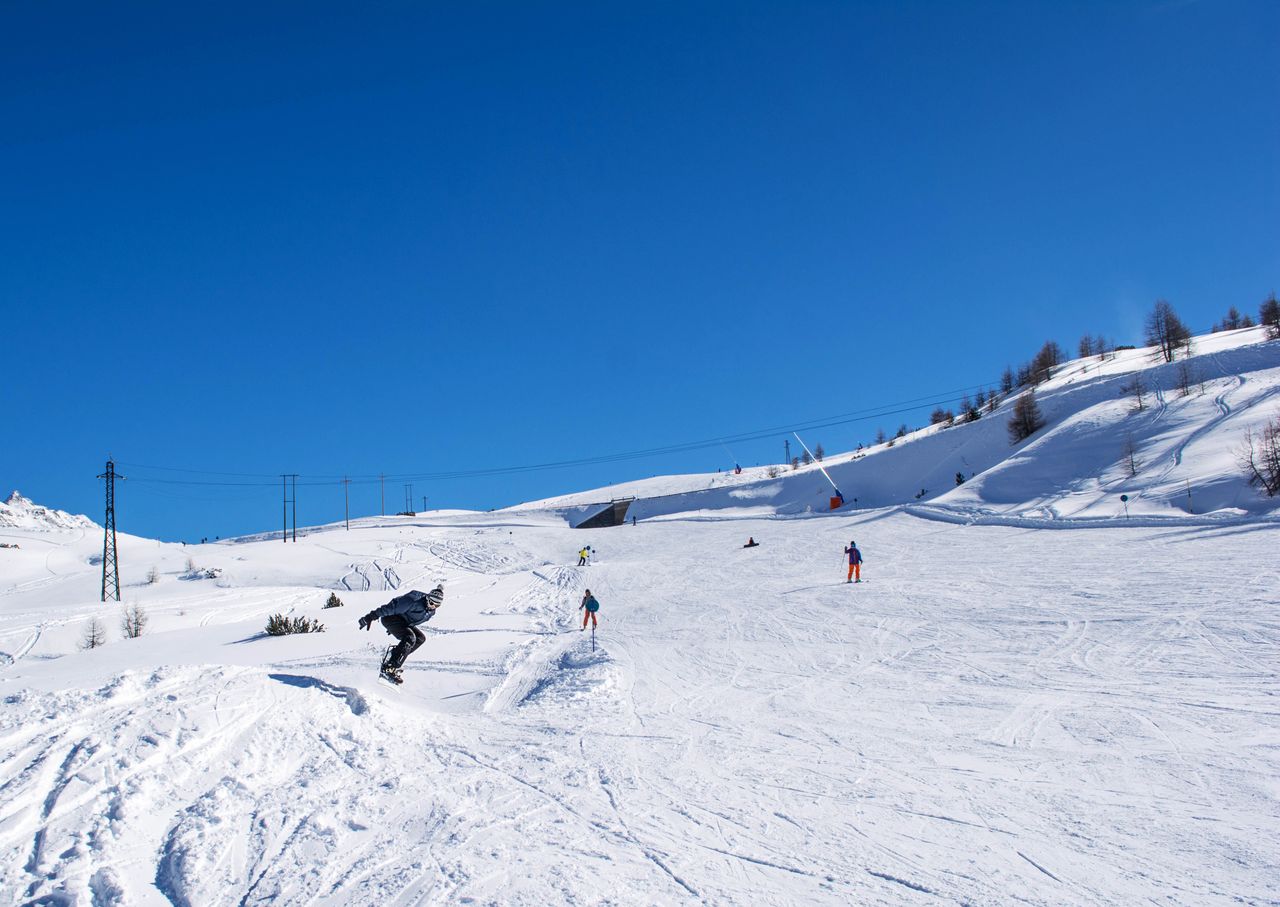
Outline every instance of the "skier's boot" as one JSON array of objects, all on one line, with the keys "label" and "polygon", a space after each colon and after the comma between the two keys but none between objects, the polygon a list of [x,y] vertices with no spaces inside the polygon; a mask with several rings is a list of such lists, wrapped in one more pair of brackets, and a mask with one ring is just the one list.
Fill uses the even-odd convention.
[{"label": "skier's boot", "polygon": [[394,663],[394,647],[389,647],[384,654],[380,670],[380,676],[390,682],[398,685],[403,683],[403,677],[399,666]]}]

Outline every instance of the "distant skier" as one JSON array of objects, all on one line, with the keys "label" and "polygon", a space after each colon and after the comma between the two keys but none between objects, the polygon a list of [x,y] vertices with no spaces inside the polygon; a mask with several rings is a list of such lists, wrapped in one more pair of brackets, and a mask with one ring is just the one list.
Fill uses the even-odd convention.
[{"label": "distant skier", "polygon": [[585,610],[583,623],[581,630],[585,631],[589,620],[594,630],[598,624],[596,614],[600,607],[599,603],[591,593],[589,589],[586,589],[579,610]]},{"label": "distant skier", "polygon": [[748,543],[744,544],[743,548],[757,547],[760,544],[756,542],[753,537],[749,537]]},{"label": "distant skier", "polygon": [[848,547],[844,548],[844,552],[848,557],[848,571],[847,582],[860,582],[860,567],[864,559],[856,545],[856,542],[851,541]]},{"label": "distant skier", "polygon": [[589,546],[587,547],[583,547],[579,552],[579,559],[578,566],[583,566],[587,565],[588,558],[591,552]]},{"label": "distant skier", "polygon": [[396,637],[399,644],[387,649],[380,668],[380,675],[391,682],[398,684],[403,683],[401,669],[407,657],[425,642],[425,634],[417,627],[432,618],[443,601],[444,593],[442,585],[437,585],[430,593],[414,590],[397,597],[359,619],[358,624],[361,630],[369,630],[373,622],[380,620],[387,633]]}]

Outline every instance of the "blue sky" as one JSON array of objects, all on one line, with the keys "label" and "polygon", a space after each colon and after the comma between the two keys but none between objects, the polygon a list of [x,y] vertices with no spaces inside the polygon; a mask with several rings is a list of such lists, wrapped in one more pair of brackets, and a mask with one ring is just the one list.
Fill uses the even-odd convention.
[{"label": "blue sky", "polygon": [[[118,494],[122,530],[185,540],[271,528],[278,523],[279,487],[260,483],[281,472],[300,472],[299,524],[342,517],[341,475],[442,474],[580,459],[726,436],[926,397],[923,411],[825,428],[807,440],[842,450],[902,421],[922,425],[935,396],[995,379],[1051,337],[1069,348],[1086,331],[1133,343],[1150,303],[1163,296],[1199,331],[1234,305],[1250,312],[1280,283],[1278,3],[1223,2],[1027,3],[288,4],[31,4],[6,6],[0,31],[0,293],[4,316],[2,481],[41,502],[101,518],[100,470],[109,452],[132,479]],[[541,471],[414,481],[433,506],[485,508],[652,474],[732,467],[729,452],[718,446],[656,457]],[[730,446],[743,465],[781,460],[783,432]],[[352,485],[352,513],[379,512],[377,482]],[[388,509],[403,502],[403,480],[388,480]]]}]

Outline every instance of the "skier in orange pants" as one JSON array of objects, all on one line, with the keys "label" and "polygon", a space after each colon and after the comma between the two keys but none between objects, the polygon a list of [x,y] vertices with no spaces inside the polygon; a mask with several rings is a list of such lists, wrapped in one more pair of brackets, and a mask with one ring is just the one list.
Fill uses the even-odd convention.
[{"label": "skier in orange pants", "polygon": [[860,582],[860,568],[863,558],[855,542],[851,541],[849,545],[843,550],[848,556],[848,569],[847,582]]},{"label": "skier in orange pants", "polygon": [[591,622],[593,629],[598,625],[596,614],[600,607],[598,602],[588,588],[585,592],[580,609],[585,609],[583,624],[581,629],[585,631],[588,621]]}]

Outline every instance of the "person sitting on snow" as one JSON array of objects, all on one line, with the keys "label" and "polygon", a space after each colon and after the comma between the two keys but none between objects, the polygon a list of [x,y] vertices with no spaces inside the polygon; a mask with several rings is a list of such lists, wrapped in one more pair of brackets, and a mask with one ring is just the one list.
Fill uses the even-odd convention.
[{"label": "person sitting on snow", "polygon": [[381,676],[396,684],[403,683],[401,669],[407,657],[425,642],[425,635],[417,626],[430,620],[443,602],[444,592],[442,584],[436,586],[429,594],[414,590],[395,598],[359,619],[359,628],[367,631],[375,620],[380,620],[387,633],[396,637],[399,644],[388,649],[384,656],[380,671]]}]

